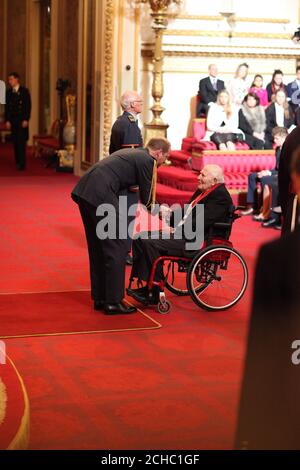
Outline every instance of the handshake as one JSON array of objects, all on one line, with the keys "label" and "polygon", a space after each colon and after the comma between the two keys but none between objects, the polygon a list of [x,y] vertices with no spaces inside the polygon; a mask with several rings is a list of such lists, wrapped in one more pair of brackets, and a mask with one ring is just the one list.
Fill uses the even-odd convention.
[{"label": "handshake", "polygon": [[169,223],[172,211],[169,206],[165,205],[161,205],[159,211],[159,217],[160,219],[165,221],[165,222]]}]

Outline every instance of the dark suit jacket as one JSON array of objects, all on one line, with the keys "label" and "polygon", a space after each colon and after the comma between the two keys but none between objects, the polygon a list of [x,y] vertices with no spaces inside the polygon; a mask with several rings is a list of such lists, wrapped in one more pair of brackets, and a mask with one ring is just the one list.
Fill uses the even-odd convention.
[{"label": "dark suit jacket", "polygon": [[[273,128],[277,126],[276,117],[275,105],[276,104],[272,103],[267,108],[265,112],[266,114],[266,123],[265,140],[269,142],[272,142],[272,132]],[[289,118],[284,118],[284,127],[289,128],[294,122],[293,112],[290,106],[289,107]]]},{"label": "dark suit jacket", "polygon": [[300,102],[300,89],[296,80],[293,81],[287,85],[287,94],[290,99],[291,99],[291,103],[297,106],[299,106]]},{"label": "dark suit jacket", "polygon": [[293,153],[300,145],[300,126],[297,126],[287,137],[283,145],[280,158],[278,176],[279,195],[279,199],[282,210],[284,220],[283,229],[284,232],[289,230],[291,219],[292,206],[294,197],[291,186],[291,174],[290,167]]},{"label": "dark suit jacket", "polygon": [[300,387],[300,365],[296,366],[292,362],[292,355],[294,351],[291,346],[294,340],[300,340],[300,234],[299,230],[264,246],[260,251],[256,268],[253,303],[242,389],[236,443],[237,448],[246,447],[250,449],[300,449],[299,423],[300,409],[299,393]]},{"label": "dark suit jacket", "polygon": [[110,154],[124,148],[132,146],[133,147],[143,147],[143,141],[142,137],[141,132],[135,119],[133,115],[125,111],[122,115],[118,117],[112,128],[109,150]]},{"label": "dark suit jacket", "polygon": [[[19,127],[24,120],[29,121],[31,114],[31,99],[30,94],[28,89],[20,85],[18,92],[15,94],[11,88],[7,90],[6,95],[5,120],[11,123],[13,132],[16,127]],[[27,127],[24,131],[28,140],[29,128]]]},{"label": "dark suit jacket", "polygon": [[[210,229],[214,223],[226,221],[230,208],[233,204],[231,197],[225,185],[226,184],[221,184],[198,203],[204,205],[204,235],[206,238],[209,234]],[[187,218],[185,223],[191,223],[194,233],[197,227],[203,226],[197,219],[197,212],[195,208],[193,208],[192,212]],[[178,221],[182,218],[182,210],[180,217],[179,213],[172,214],[170,225],[174,227]],[[189,204],[202,192],[198,189],[193,195],[189,202]],[[192,217],[192,222],[190,222],[190,217]],[[215,234],[220,234],[218,230]]]},{"label": "dark suit jacket", "polygon": [[207,107],[208,103],[212,102],[216,102],[218,92],[225,89],[224,81],[217,79],[217,90],[214,89],[212,85],[209,76],[200,80],[199,85],[199,89],[198,94],[200,98],[200,101],[197,108],[197,117],[202,113],[207,113]]},{"label": "dark suit jacket", "polygon": [[77,203],[79,198],[84,200],[95,207],[103,203],[110,203],[115,205],[120,192],[128,189],[132,186],[139,186],[140,201],[149,208],[151,202],[151,198],[153,186],[154,166],[154,160],[146,149],[122,149],[97,163],[85,173],[85,174],[79,181],[72,192],[72,197]]},{"label": "dark suit jacket", "polygon": [[[266,87],[266,88],[268,95],[268,101],[271,102],[272,100],[272,96],[275,92],[273,88],[272,87],[272,83],[270,82]],[[287,90],[285,85],[281,86],[282,90],[286,92],[287,95]]]}]

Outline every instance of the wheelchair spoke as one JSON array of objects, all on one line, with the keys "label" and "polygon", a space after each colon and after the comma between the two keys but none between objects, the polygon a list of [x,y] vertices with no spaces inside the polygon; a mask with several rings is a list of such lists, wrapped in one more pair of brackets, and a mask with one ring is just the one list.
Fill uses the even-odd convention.
[{"label": "wheelchair spoke", "polygon": [[[224,310],[234,305],[242,296],[246,288],[248,279],[248,274],[246,264],[241,255],[233,249],[225,247],[213,247],[205,250],[194,260],[189,269],[188,280],[188,285],[193,299],[196,304],[208,310]],[[199,284],[199,280],[206,284],[204,289],[198,289]]]}]

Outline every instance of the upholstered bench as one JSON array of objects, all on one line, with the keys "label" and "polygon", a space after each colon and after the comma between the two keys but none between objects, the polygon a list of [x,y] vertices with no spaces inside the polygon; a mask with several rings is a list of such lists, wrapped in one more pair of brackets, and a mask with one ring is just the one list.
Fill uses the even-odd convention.
[{"label": "upholstered bench", "polygon": [[176,188],[182,191],[190,191],[194,192],[197,188],[198,182],[198,176],[199,172],[183,169],[182,167],[166,166],[161,166],[158,170],[157,175],[157,179],[158,183],[168,186],[172,188]]},{"label": "upholstered bench", "polygon": [[244,193],[247,189],[248,183],[248,175],[252,172],[259,171],[265,169],[272,170],[275,166],[275,150],[237,150],[233,151],[205,150],[199,149],[196,144],[193,149],[192,162],[192,170],[200,171],[206,164],[217,164],[223,168],[225,176],[225,182],[229,189],[234,189]]}]

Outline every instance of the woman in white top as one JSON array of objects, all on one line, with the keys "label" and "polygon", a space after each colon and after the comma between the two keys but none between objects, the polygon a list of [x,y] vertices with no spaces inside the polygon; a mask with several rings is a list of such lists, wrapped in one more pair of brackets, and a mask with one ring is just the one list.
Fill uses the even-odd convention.
[{"label": "woman in white top", "polygon": [[221,90],[218,94],[216,103],[212,103],[208,111],[207,120],[206,124],[207,128],[205,139],[213,141],[220,150],[235,150],[235,142],[239,140],[243,140],[243,132],[238,128],[239,120],[238,108],[232,105],[229,93],[225,90]]},{"label": "woman in white top", "polygon": [[273,144],[272,131],[274,127],[285,127],[289,133],[295,128],[293,112],[287,100],[287,97],[285,91],[281,89],[278,89],[275,94],[274,98],[274,102],[267,107],[265,112],[266,114],[266,120],[265,143],[265,148],[272,148]]},{"label": "woman in white top", "polygon": [[245,97],[248,92],[248,88],[246,80],[248,72],[249,66],[245,63],[241,63],[238,67],[236,71],[235,76],[229,83],[227,88],[230,94],[233,104],[240,107]]}]

